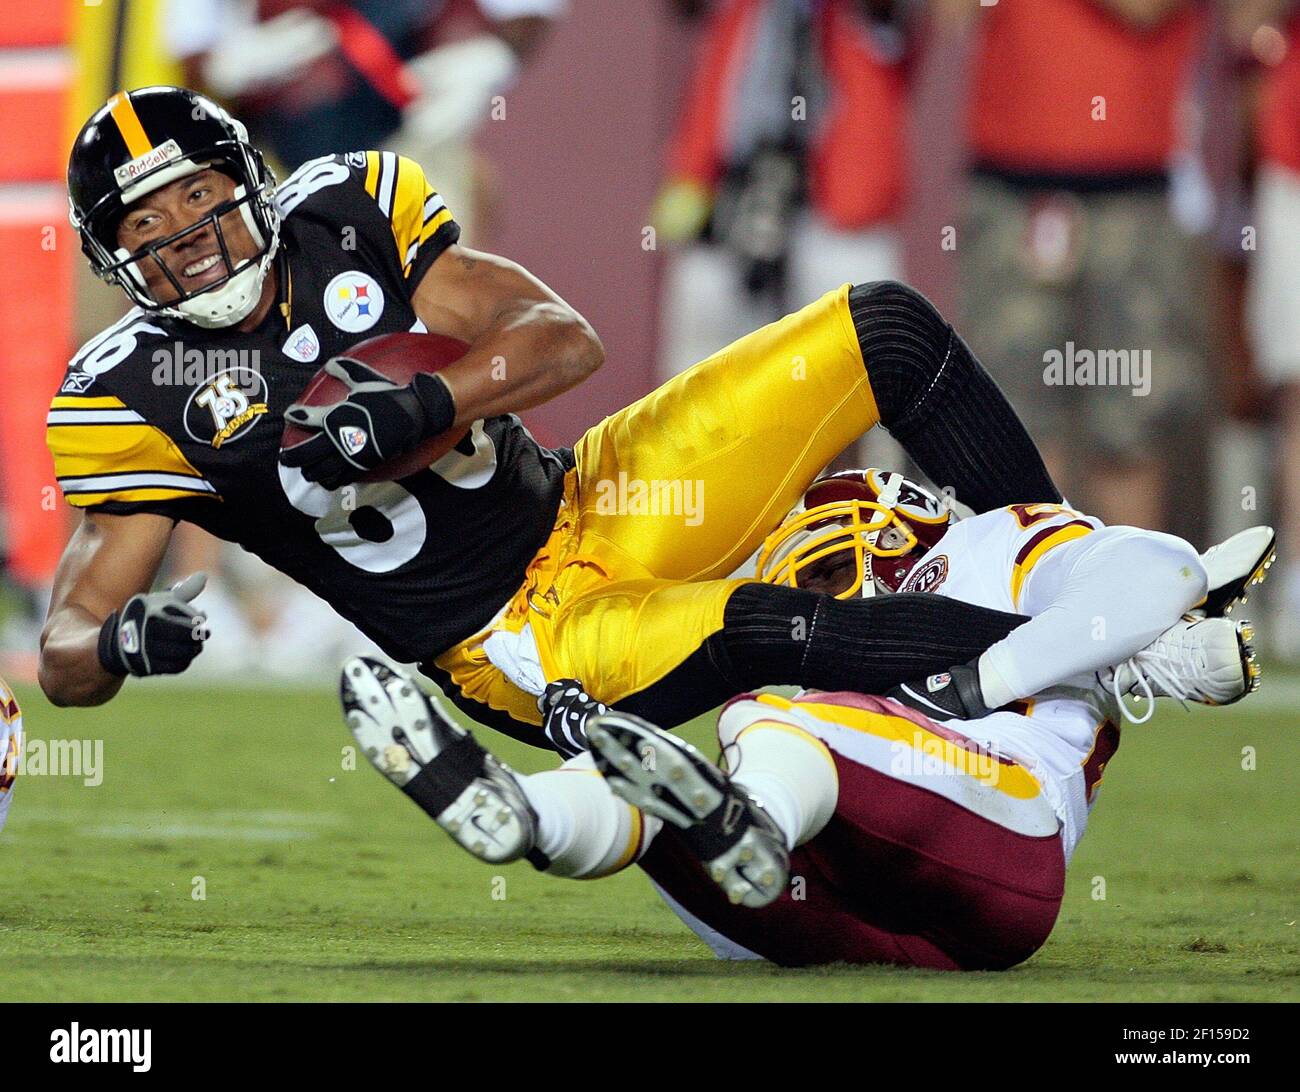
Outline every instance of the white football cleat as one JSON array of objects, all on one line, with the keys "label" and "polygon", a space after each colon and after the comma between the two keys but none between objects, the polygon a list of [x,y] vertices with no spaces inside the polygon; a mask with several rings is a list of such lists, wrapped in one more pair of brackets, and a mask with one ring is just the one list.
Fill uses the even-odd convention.
[{"label": "white football cleat", "polygon": [[613,711],[590,718],[586,724],[587,739],[597,766],[614,792],[628,803],[679,828],[684,842],[732,903],[757,908],[771,904],[785,890],[789,877],[789,855],[782,833],[758,801],[688,743],[632,715]]},{"label": "white football cleat", "polygon": [[[1210,705],[1226,705],[1238,701],[1260,687],[1261,670],[1253,644],[1254,630],[1250,621],[1221,618],[1183,618],[1126,662],[1098,673],[1098,680],[1113,694],[1125,718],[1136,724],[1145,723],[1154,714],[1154,697],[1168,697]],[[1121,699],[1123,694],[1134,694],[1151,702],[1144,717],[1135,717]]]},{"label": "white football cleat", "polygon": [[358,745],[377,770],[412,799],[466,850],[487,863],[505,863],[535,854],[536,818],[513,772],[483,748],[407,675],[371,657],[352,657],[344,664],[339,691],[347,723]]},{"label": "white football cleat", "polygon": [[1200,557],[1209,577],[1206,600],[1191,613],[1204,617],[1218,617],[1228,615],[1240,603],[1246,603],[1250,588],[1263,582],[1276,557],[1276,535],[1272,527],[1262,525],[1247,529],[1206,550]]}]

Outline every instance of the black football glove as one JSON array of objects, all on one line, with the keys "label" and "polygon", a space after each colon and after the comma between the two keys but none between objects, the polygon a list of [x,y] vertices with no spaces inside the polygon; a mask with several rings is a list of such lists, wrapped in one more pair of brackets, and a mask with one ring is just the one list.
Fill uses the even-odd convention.
[{"label": "black football glove", "polygon": [[904,684],[887,691],[884,696],[918,711],[933,720],[948,720],[953,719],[972,720],[988,715],[991,711],[985,703],[980,685],[976,659],[969,664],[956,666],[945,672],[933,675],[919,682]]},{"label": "black football glove", "polygon": [[588,717],[607,712],[607,706],[588,695],[577,679],[563,679],[550,682],[538,700],[538,706],[543,715],[543,732],[558,752],[567,759],[589,749],[584,727]]},{"label": "black football glove", "polygon": [[452,425],[456,411],[445,382],[431,374],[420,373],[406,386],[399,386],[365,364],[342,356],[327,361],[324,371],[345,383],[350,391],[345,400],[324,406],[291,405],[286,411],[285,420],[319,434],[281,452],[281,464],[300,469],[305,479],[333,490],[358,479],[387,460],[412,450],[424,439],[440,434]]},{"label": "black football glove", "polygon": [[205,588],[206,575],[199,571],[167,590],[134,595],[120,611],[114,611],[101,626],[97,654],[101,664],[110,674],[144,676],[183,672],[201,650],[208,635],[205,614],[190,602]]}]

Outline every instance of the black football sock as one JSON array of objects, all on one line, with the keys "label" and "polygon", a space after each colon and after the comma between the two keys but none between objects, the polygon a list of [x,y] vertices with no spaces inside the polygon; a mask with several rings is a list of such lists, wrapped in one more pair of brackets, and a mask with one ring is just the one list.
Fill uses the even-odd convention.
[{"label": "black football sock", "polygon": [[666,728],[674,727],[745,691],[773,685],[799,685],[817,689],[882,694],[892,688],[969,661],[1029,619],[1024,616],[987,609],[937,595],[916,593],[843,601],[801,589],[754,583],[739,586],[726,603],[723,628],[710,636],[697,651],[657,683],[616,703],[616,708],[638,714]]},{"label": "black football sock", "polygon": [[954,489],[956,499],[979,512],[1018,503],[1060,503],[1063,498],[1048,474],[1035,446],[1009,402],[954,329],[921,293],[894,280],[855,285],[849,292],[848,301],[882,423],[937,487]]},{"label": "black football sock", "polygon": [[987,609],[942,596],[922,593],[899,594],[843,601],[804,590],[765,584],[748,584],[736,589],[724,610],[724,628],[716,635],[734,672],[747,686],[793,684],[824,690],[845,689],[874,694],[970,660],[1029,619],[1024,616]]}]

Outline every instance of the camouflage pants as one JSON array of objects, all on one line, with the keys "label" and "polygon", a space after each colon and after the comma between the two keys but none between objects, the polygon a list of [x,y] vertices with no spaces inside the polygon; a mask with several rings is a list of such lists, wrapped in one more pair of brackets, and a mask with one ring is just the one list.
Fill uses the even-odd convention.
[{"label": "camouflage pants", "polygon": [[1206,355],[1207,305],[1198,245],[1180,230],[1169,213],[1166,194],[1157,190],[1088,194],[1026,191],[982,175],[972,179],[966,222],[958,241],[963,336],[1006,392],[1037,442],[1061,446],[1069,453],[1102,459],[1152,452],[1161,441],[1195,428],[1207,409]]}]

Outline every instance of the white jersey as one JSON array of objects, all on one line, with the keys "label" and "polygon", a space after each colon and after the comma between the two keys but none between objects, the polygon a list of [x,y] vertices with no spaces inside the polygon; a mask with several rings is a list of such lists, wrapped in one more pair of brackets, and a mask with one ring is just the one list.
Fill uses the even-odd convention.
[{"label": "white jersey", "polygon": [[0,832],[4,827],[12,799],[22,741],[21,716],[17,702],[6,684],[0,680]]},{"label": "white jersey", "polygon": [[[1118,716],[1111,700],[1088,679],[1079,679],[1077,687],[1062,686],[1015,704],[1019,711],[1000,710],[980,719],[961,722],[959,730],[989,750],[1027,767],[1038,778],[1060,821],[1067,861],[1081,836],[1105,766],[1119,744]],[[1032,504],[994,510],[955,523],[913,569],[899,591],[932,592],[983,607],[1034,616],[1052,605],[1045,595],[1035,595],[1034,575],[1056,549],[1104,526],[1100,521],[1055,504]]]}]

